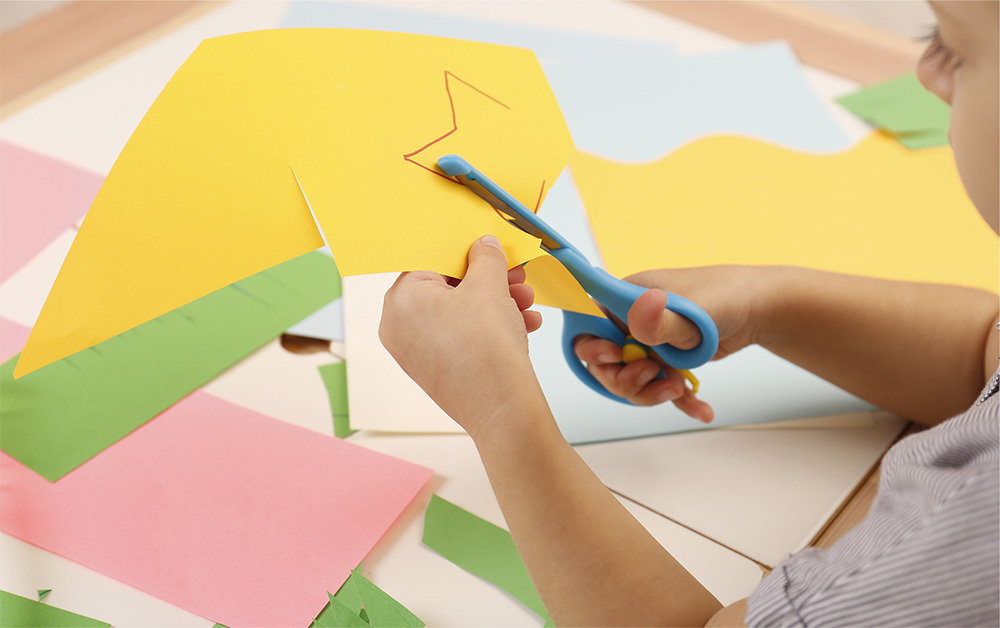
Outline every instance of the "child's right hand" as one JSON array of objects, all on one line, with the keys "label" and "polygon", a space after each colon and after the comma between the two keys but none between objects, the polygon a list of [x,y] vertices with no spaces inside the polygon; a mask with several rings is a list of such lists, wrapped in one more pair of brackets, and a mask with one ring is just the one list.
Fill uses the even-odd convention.
[{"label": "child's right hand", "polygon": [[[760,340],[763,320],[769,307],[775,275],[781,272],[778,268],[739,266],[718,266],[691,269],[646,271],[626,278],[630,282],[650,289],[635,302],[628,315],[629,332],[639,341],[649,346],[666,343],[682,349],[694,348],[700,341],[700,335],[695,325],[685,318],[665,308],[668,292],[684,296],[701,306],[712,318],[720,333],[720,347],[713,359],[719,359]],[[669,370],[666,378],[654,379],[661,366],[648,358],[621,365],[622,349],[612,342],[585,334],[576,339],[575,347],[578,357],[588,364],[588,370],[611,392],[640,405],[647,406],[672,401],[678,408],[694,418],[707,422],[714,418],[711,406],[697,399],[685,386],[683,377],[677,371]]]}]

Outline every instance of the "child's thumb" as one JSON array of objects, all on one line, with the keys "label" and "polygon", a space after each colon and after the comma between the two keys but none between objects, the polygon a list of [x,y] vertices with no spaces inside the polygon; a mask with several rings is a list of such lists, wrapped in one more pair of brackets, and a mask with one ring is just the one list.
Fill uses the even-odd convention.
[{"label": "child's thumb", "polygon": [[507,284],[507,258],[501,243],[496,236],[486,235],[473,243],[468,255],[468,269],[462,283],[469,282],[474,285],[486,284],[506,288]]},{"label": "child's thumb", "polygon": [[679,349],[690,349],[695,347],[701,342],[701,335],[696,325],[685,317],[666,309],[667,295],[663,290],[653,288],[648,290],[639,297],[632,306],[628,314],[628,324],[630,333],[639,341],[649,346],[668,343]]}]

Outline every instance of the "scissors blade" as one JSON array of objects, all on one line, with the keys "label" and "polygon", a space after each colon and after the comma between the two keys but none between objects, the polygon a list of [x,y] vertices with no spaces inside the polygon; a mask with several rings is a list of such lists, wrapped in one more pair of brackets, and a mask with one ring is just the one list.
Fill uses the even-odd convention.
[{"label": "scissors blade", "polygon": [[448,175],[452,176],[503,215],[510,224],[541,240],[541,246],[544,250],[551,251],[569,246],[563,239],[528,208],[472,166],[464,159],[456,155],[448,155],[438,159],[438,164]]}]

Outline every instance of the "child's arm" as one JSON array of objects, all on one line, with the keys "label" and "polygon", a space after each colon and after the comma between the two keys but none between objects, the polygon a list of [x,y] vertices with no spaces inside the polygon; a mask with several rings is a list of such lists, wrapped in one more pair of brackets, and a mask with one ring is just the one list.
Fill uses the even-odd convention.
[{"label": "child's arm", "polygon": [[[717,267],[675,271],[650,271],[630,278],[641,285],[662,288],[688,297],[706,309],[720,328],[722,356],[754,342],[876,405],[922,423],[935,424],[968,408],[997,365],[997,338],[998,297],[986,291],[942,285],[881,280],[797,268],[777,267]],[[698,341],[692,325],[662,307],[663,295],[654,290],[638,300],[629,317],[630,330],[637,339],[648,344],[672,342],[685,349]],[[630,375],[642,365],[627,372],[615,363],[621,356],[612,344],[591,338],[578,342],[578,354],[592,365],[593,373],[612,390],[642,403],[655,403],[660,388],[676,385],[662,380],[637,388]],[[691,401],[685,396],[678,405],[690,413]]]},{"label": "child's arm", "polygon": [[531,304],[531,294],[514,270],[512,285],[505,275],[506,259],[500,249],[479,242],[472,247],[468,275],[454,288],[439,275],[424,272],[404,274],[386,296],[380,332],[382,342],[404,369],[474,439],[508,525],[529,573],[555,623],[562,625],[705,625],[721,605],[638,523],[597,478],[562,437],[548,407],[528,359],[526,328],[538,327],[537,314],[523,311]]}]

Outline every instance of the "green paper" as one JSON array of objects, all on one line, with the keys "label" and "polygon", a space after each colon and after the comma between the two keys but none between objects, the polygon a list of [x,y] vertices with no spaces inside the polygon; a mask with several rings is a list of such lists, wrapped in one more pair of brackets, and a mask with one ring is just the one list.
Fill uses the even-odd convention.
[{"label": "green paper", "polygon": [[548,621],[548,614],[531,580],[509,532],[468,512],[433,494],[425,515],[423,539],[424,544],[462,568],[491,582],[509,593]]},{"label": "green paper", "polygon": [[330,602],[313,622],[313,626],[320,628],[367,628],[371,625],[363,619],[343,602],[333,595],[329,595]]},{"label": "green paper", "polygon": [[107,628],[111,624],[93,619],[4,591],[0,591],[0,628],[78,628],[101,627]]},{"label": "green paper", "polygon": [[835,100],[859,117],[884,130],[909,148],[919,148],[946,145],[951,108],[921,85],[913,72],[864,88]]},{"label": "green paper", "polygon": [[313,626],[320,628],[351,628],[360,626],[376,628],[422,628],[426,625],[410,611],[360,574],[359,570],[352,570],[352,574],[338,591],[336,595],[329,594],[330,602],[313,622]]},{"label": "green paper", "polygon": [[0,366],[0,448],[50,481],[59,479],[278,335],[288,327],[334,299],[340,290],[335,261],[320,252],[312,252],[251,276],[88,349],[14,380],[12,374],[17,356]]},{"label": "green paper", "polygon": [[44,590],[37,590],[38,600],[39,601],[43,601],[45,597],[46,597],[51,593],[51,589],[46,589]]},{"label": "green paper", "polygon": [[356,585],[356,579],[353,574],[353,569],[352,574],[343,584],[334,597],[350,609],[356,615],[360,616],[363,606],[361,598]]},{"label": "green paper", "polygon": [[346,364],[342,362],[319,366],[319,371],[328,392],[333,419],[334,435],[339,438],[345,438],[357,431],[350,428],[348,399],[347,394]]},{"label": "green paper", "polygon": [[911,150],[949,145],[948,128],[942,128],[921,132],[916,132],[900,134],[891,134],[893,138]]},{"label": "green paper", "polygon": [[355,581],[355,586],[370,620],[372,628],[423,628],[426,624],[402,605],[360,574],[359,570],[353,570],[351,580]]}]

